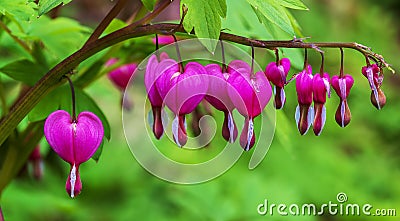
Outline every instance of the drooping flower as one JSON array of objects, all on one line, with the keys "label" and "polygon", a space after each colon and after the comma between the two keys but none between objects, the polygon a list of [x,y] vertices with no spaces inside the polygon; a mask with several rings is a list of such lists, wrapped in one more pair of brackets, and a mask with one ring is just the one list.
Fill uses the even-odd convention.
[{"label": "drooping flower", "polygon": [[43,174],[43,162],[42,157],[40,151],[40,147],[41,146],[37,145],[32,152],[29,157],[28,161],[32,166],[33,176],[36,180],[40,180],[42,178]]},{"label": "drooping flower", "polygon": [[286,83],[286,78],[290,69],[290,60],[287,58],[283,58],[277,62],[273,62],[269,63],[267,67],[266,66],[265,74],[269,81],[271,81],[274,86],[274,95],[275,93],[274,104],[276,109],[280,109],[284,106],[286,99],[285,94],[284,87]]},{"label": "drooping flower", "polygon": [[172,123],[172,130],[174,139],[177,145],[181,147],[185,145],[187,141],[185,115],[191,113],[203,99],[208,89],[208,78],[206,69],[200,64],[196,62],[191,62],[187,63],[184,69],[179,66],[180,64],[174,60],[170,59],[162,60],[155,71],[160,74],[156,83],[160,96],[168,107],[176,115]]},{"label": "drooping flower", "polygon": [[326,109],[325,105],[326,101],[326,96],[328,92],[328,97],[330,97],[330,77],[328,73],[324,73],[321,77],[321,73],[317,73],[313,78],[313,91],[314,111],[314,115],[313,128],[314,134],[318,136],[320,135],[325,124],[326,118]]},{"label": "drooping flower", "polygon": [[349,107],[348,108],[347,98],[354,83],[354,78],[350,75],[347,74],[342,77],[336,75],[332,77],[332,86],[336,93],[340,98],[340,103],[338,107],[335,115],[335,119],[339,126],[344,127],[348,125],[351,119],[351,113]]},{"label": "drooping flower", "polygon": [[245,117],[245,121],[240,138],[240,143],[243,149],[247,151],[253,147],[255,143],[254,122],[254,118],[261,114],[262,111],[269,101],[272,95],[272,90],[264,73],[260,71],[254,74],[252,73],[251,68],[246,62],[239,60],[233,60],[228,66],[228,72],[230,75],[227,81],[229,82],[228,93],[231,98],[232,102],[237,109],[239,113]]},{"label": "drooping flower", "polygon": [[72,119],[69,113],[63,110],[57,110],[48,116],[44,125],[44,134],[48,142],[54,151],[65,161],[69,163],[71,167],[69,176],[68,176],[66,184],[66,189],[69,195],[73,198],[81,192],[82,185],[79,173],[79,166],[91,158],[101,143],[103,138],[104,132],[103,126],[101,120],[94,114],[87,111],[81,112],[75,120]]},{"label": "drooping flower", "polygon": [[[146,68],[145,76],[144,77],[144,81],[148,96],[152,108],[153,118],[153,126],[152,124],[153,133],[157,139],[160,139],[164,132],[162,117],[163,100],[161,97],[158,89],[156,83],[161,73],[156,71],[159,65],[159,60],[156,55],[152,55],[149,59]],[[160,61],[168,59],[168,55],[164,52],[160,54]],[[165,65],[159,69],[168,67],[173,64],[169,62],[162,65]]]},{"label": "drooping flower", "polygon": [[220,111],[224,112],[224,120],[222,128],[222,134],[225,140],[232,143],[236,140],[238,133],[237,129],[232,113],[235,107],[231,100],[228,93],[228,88],[229,86],[228,79],[231,73],[227,72],[223,73],[221,67],[217,64],[210,64],[205,67],[208,73],[209,77],[209,85],[208,92],[205,98],[210,104]]},{"label": "drooping flower", "polygon": [[305,69],[297,75],[296,80],[296,88],[298,100],[298,105],[296,109],[295,117],[298,129],[301,135],[306,134],[310,127],[314,118],[314,114],[313,107],[311,106],[313,99],[313,81],[312,68],[309,64]]},{"label": "drooping flower", "polygon": [[[137,68],[137,64],[135,63],[129,63],[131,64],[126,64],[116,68],[110,71],[107,76],[114,85],[123,93],[125,90],[128,84],[130,79],[133,77],[135,72]],[[123,94],[122,97],[121,103],[123,107],[127,110],[131,109],[133,105],[133,103],[128,96],[128,94]],[[115,58],[110,58],[105,64],[106,68],[113,65],[119,60]]]},{"label": "drooping flower", "polygon": [[374,106],[378,109],[381,109],[386,103],[386,98],[383,92],[380,88],[381,85],[383,80],[383,76],[380,72],[380,68],[375,64],[370,65],[362,67],[362,73],[368,80],[371,90],[371,101]]}]

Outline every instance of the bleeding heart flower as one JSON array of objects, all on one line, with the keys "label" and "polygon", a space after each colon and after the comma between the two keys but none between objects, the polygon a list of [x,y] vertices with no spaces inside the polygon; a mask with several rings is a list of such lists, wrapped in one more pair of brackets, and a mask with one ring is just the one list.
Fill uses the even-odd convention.
[{"label": "bleeding heart flower", "polygon": [[262,71],[253,74],[250,67],[246,62],[239,60],[233,60],[228,66],[228,72],[230,75],[227,81],[230,85],[228,88],[228,93],[233,103],[241,115],[245,116],[245,123],[240,138],[240,144],[246,151],[250,150],[255,144],[254,124],[254,118],[261,114],[262,111],[268,103],[272,94],[272,90],[267,79]]},{"label": "bleeding heart flower", "polygon": [[156,69],[156,73],[160,73],[158,80],[156,81],[156,85],[159,91],[159,94],[171,111],[175,113],[175,117],[172,124],[172,130],[175,141],[179,147],[181,147],[186,144],[187,140],[186,126],[185,119],[185,115],[191,113],[203,99],[208,89],[208,78],[206,69],[200,64],[196,62],[188,62],[183,70],[181,70],[178,63],[174,60],[170,59],[166,59],[161,61]]},{"label": "bleeding heart flower", "polygon": [[69,113],[63,110],[57,110],[48,116],[44,125],[44,134],[48,142],[55,152],[65,161],[71,165],[70,173],[67,179],[66,185],[66,189],[68,193],[72,198],[80,193],[82,188],[82,185],[79,173],[79,165],[90,159],[102,142],[104,131],[101,120],[93,113],[85,111],[79,114],[76,120],[72,119]]},{"label": "bleeding heart flower", "polygon": [[372,64],[372,65],[362,67],[362,74],[367,78],[370,85],[371,91],[371,101],[374,106],[378,109],[381,109],[386,103],[386,98],[383,92],[380,88],[381,85],[383,81],[383,74],[380,73],[380,69],[376,64]]},{"label": "bleeding heart flower", "polygon": [[[157,72],[156,70],[159,64],[159,61],[156,55],[152,55],[149,59],[146,68],[146,72],[144,78],[145,85],[148,95],[148,97],[152,107],[153,119],[153,123],[152,127],[153,129],[153,133],[157,139],[160,139],[164,132],[162,120],[162,112],[163,100],[160,95],[159,91],[156,85],[156,82],[161,72]],[[168,59],[168,55],[164,52],[160,54],[160,61]],[[171,63],[165,64],[167,68]]]},{"label": "bleeding heart flower", "polygon": [[325,124],[326,118],[326,109],[325,105],[326,101],[326,96],[328,92],[328,97],[330,97],[330,77],[328,73],[324,73],[321,77],[321,73],[317,73],[313,78],[312,88],[313,88],[314,113],[313,130],[315,135],[319,136],[320,135]]},{"label": "bleeding heart flower", "polygon": [[229,85],[228,80],[230,73],[227,72],[223,73],[221,67],[217,64],[210,64],[205,67],[208,73],[209,77],[209,85],[208,92],[205,98],[210,104],[220,111],[224,112],[224,120],[222,128],[222,134],[225,140],[232,143],[236,140],[238,133],[234,120],[232,113],[235,107],[230,98],[228,93],[228,89]]},{"label": "bleeding heart flower", "polygon": [[31,164],[33,169],[33,176],[36,180],[40,180],[43,176],[43,162],[40,151],[40,147],[38,144],[34,149],[30,155],[28,160]]},{"label": "bleeding heart flower", "polygon": [[296,76],[296,88],[298,100],[299,105],[297,105],[296,110],[295,117],[298,129],[301,135],[306,134],[311,125],[314,118],[314,114],[313,107],[311,106],[313,99],[313,81],[312,68],[309,64],[305,69]]},{"label": "bleeding heart flower", "polygon": [[340,104],[337,109],[335,116],[335,119],[339,126],[344,127],[348,125],[351,119],[351,113],[349,107],[348,108],[347,98],[354,83],[353,77],[347,74],[342,77],[336,75],[332,77],[332,86],[334,89],[336,93],[340,98]]},{"label": "bleeding heart flower", "polygon": [[266,66],[265,74],[269,81],[270,81],[275,85],[274,88],[274,92],[275,96],[274,103],[276,109],[280,109],[283,107],[286,100],[284,89],[284,87],[286,83],[286,78],[290,69],[290,61],[287,57],[282,59],[278,61],[280,62],[273,62],[269,63],[267,67]]}]

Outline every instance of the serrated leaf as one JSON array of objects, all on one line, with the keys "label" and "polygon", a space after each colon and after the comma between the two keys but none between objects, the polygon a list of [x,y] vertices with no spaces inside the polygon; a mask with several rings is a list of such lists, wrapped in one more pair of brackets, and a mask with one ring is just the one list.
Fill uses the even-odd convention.
[{"label": "serrated leaf", "polygon": [[7,15],[7,13],[12,16],[18,19],[22,20],[29,21],[31,17],[35,17],[36,13],[35,10],[36,4],[32,2],[28,2],[25,0],[0,0],[0,14],[5,15]]},{"label": "serrated leaf", "polygon": [[15,80],[20,81],[27,84],[32,86],[33,85],[48,71],[46,67],[33,62],[27,59],[22,59],[24,60],[18,60],[10,63],[1,68],[0,67],[0,72],[1,72],[7,75]]},{"label": "serrated leaf", "polygon": [[218,41],[213,41],[219,39],[220,32],[221,28],[221,17],[226,17],[226,0],[181,0],[181,6],[185,5],[188,10],[183,23],[184,28],[186,32],[190,33],[194,29],[196,35],[200,40],[200,41],[210,52],[214,51]]},{"label": "serrated leaf", "polygon": [[39,0],[38,6],[39,5],[38,15],[40,16],[47,13],[48,12],[54,8],[60,5],[61,4],[67,4],[73,0]]},{"label": "serrated leaf", "polygon": [[300,10],[309,10],[307,6],[300,0],[274,0],[276,1],[282,6],[287,7],[285,8],[290,8]]},{"label": "serrated leaf", "polygon": [[156,0],[141,0],[143,4],[146,8],[147,9],[150,11],[152,11],[154,9],[155,3],[158,1]]},{"label": "serrated leaf", "polygon": [[278,4],[273,0],[247,0],[248,3],[254,7],[254,9],[258,11],[260,15],[264,16],[267,19],[271,22],[276,25],[284,31],[288,33],[292,36],[294,36],[294,30],[288,17],[284,9],[286,9],[284,7]]}]

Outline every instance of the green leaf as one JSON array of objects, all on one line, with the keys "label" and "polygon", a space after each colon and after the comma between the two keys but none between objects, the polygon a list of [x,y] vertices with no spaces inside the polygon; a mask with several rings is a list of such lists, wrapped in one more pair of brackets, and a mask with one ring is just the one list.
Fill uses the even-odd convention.
[{"label": "green leaf", "polygon": [[143,4],[146,8],[147,9],[150,11],[152,11],[154,9],[155,3],[158,1],[156,0],[141,0]]},{"label": "green leaf", "polygon": [[183,23],[184,28],[186,32],[190,33],[194,29],[196,35],[200,40],[201,43],[212,53],[215,49],[216,45],[219,38],[220,33],[221,29],[221,17],[226,17],[227,8],[225,0],[181,0],[181,6],[185,5],[188,10]]},{"label": "green leaf", "polygon": [[22,59],[24,60],[18,60],[10,63],[1,68],[0,67],[0,72],[1,72],[18,81],[20,81],[32,86],[33,85],[48,71],[46,67],[42,65],[37,64],[27,59]]},{"label": "green leaf", "polygon": [[32,2],[28,2],[27,0],[0,0],[0,14],[5,15],[10,15],[18,19],[22,20],[29,21],[32,16],[33,18],[36,14],[35,10],[36,4]]},{"label": "green leaf", "polygon": [[282,6],[287,7],[285,8],[290,8],[300,10],[309,10],[307,6],[305,6],[303,2],[300,0],[274,0],[276,1]]},{"label": "green leaf", "polygon": [[97,162],[98,162],[102,153],[104,144],[104,140],[103,139],[100,145],[96,151],[91,158]]},{"label": "green leaf", "polygon": [[284,7],[278,4],[273,0],[247,0],[247,1],[258,13],[258,17],[263,16],[268,20],[292,36],[294,36],[295,35],[294,30],[291,24],[291,22],[285,11]]},{"label": "green leaf", "polygon": [[39,6],[38,15],[40,16],[48,12],[54,8],[61,4],[67,4],[73,0],[40,0],[38,4]]}]

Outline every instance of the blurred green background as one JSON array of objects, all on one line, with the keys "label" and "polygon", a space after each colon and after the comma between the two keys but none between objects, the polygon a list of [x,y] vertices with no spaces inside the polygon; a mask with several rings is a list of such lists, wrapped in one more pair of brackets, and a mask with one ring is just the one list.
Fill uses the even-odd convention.
[{"label": "blurred green background", "polygon": [[[247,167],[252,152],[244,153],[239,161],[223,175],[206,183],[193,185],[179,185],[166,182],[151,175],[139,165],[133,157],[125,141],[121,120],[120,92],[114,88],[105,76],[86,90],[97,102],[109,120],[112,130],[111,142],[106,142],[99,163],[91,160],[81,166],[81,176],[83,183],[83,192],[75,199],[69,199],[64,187],[69,167],[53,154],[43,142],[42,151],[45,155],[44,176],[40,182],[28,177],[22,177],[13,181],[3,193],[1,203],[6,220],[196,220],[399,220],[399,214],[395,217],[353,216],[268,216],[257,215],[257,206],[266,199],[273,203],[297,204],[312,203],[319,205],[331,201],[336,202],[336,196],[340,191],[347,194],[349,203],[371,204],[373,208],[396,209],[400,213],[400,145],[398,140],[400,136],[400,78],[386,70],[383,88],[387,98],[387,105],[379,112],[370,102],[370,91],[367,79],[360,73],[365,60],[359,53],[345,50],[345,73],[354,74],[355,84],[348,99],[352,117],[350,125],[343,129],[336,124],[333,116],[339,101],[334,91],[327,103],[327,121],[322,135],[316,138],[311,131],[305,136],[299,136],[293,117],[296,104],[295,84],[287,86],[287,103],[283,111],[277,111],[276,135],[266,157],[256,169],[251,171]],[[382,54],[395,70],[400,71],[399,47],[400,43],[399,4],[397,0],[304,0],[310,11],[293,12],[303,29],[303,35],[312,37],[312,41],[353,41],[372,47],[375,52]],[[325,69],[331,74],[339,74],[339,49],[327,49]],[[272,61],[273,57],[260,50],[256,59],[262,64]],[[310,59],[315,71],[319,69],[320,56],[311,51]],[[232,5],[237,4],[232,0],[228,0],[228,18],[236,15]],[[267,39],[269,35],[258,30],[256,36]],[[247,19],[247,23],[259,27],[258,20]],[[136,137],[147,136],[144,131],[137,131]],[[290,75],[300,71],[292,68]],[[139,138],[136,146],[142,148]],[[284,53],[291,58],[290,52]],[[66,11],[74,16],[73,11]]]}]

